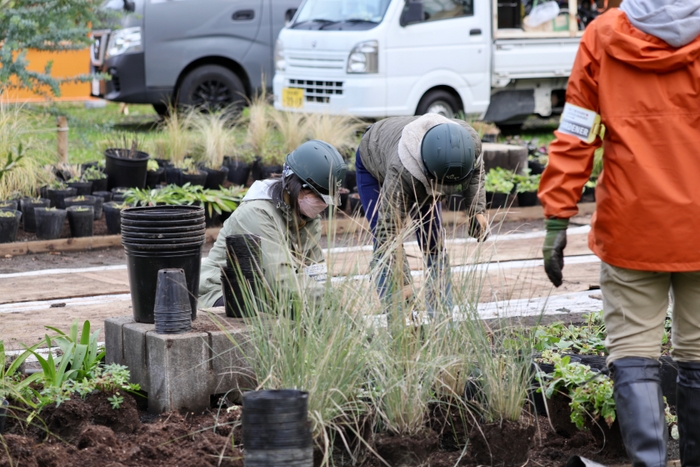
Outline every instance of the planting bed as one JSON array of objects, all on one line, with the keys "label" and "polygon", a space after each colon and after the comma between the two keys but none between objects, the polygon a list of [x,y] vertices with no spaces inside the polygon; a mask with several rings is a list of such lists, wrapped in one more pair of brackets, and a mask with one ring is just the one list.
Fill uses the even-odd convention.
[{"label": "planting bed", "polygon": [[[132,396],[126,394],[121,408],[114,410],[103,392],[80,399],[67,401],[58,406],[48,406],[30,426],[26,424],[21,413],[15,410],[8,419],[0,463],[0,467],[18,466],[53,466],[79,465],[83,467],[155,466],[243,466],[242,435],[240,424],[241,407],[215,407],[203,414],[169,412],[156,416],[148,414]],[[450,420],[438,411],[434,411],[424,434],[411,437],[396,437],[382,434],[369,437],[370,443],[392,466],[476,466],[473,449],[468,448],[464,453],[455,444],[454,440],[463,441],[467,435],[467,429],[455,434],[448,425],[462,426],[458,420]],[[571,455],[579,455],[607,465],[625,464],[626,458],[601,452],[590,432],[577,432],[569,437],[560,436],[550,428],[546,418],[538,417],[539,430],[534,429],[528,464],[535,466],[563,466]],[[365,452],[366,459],[358,465],[370,467],[385,465],[369,452]],[[505,437],[509,450],[522,440]],[[338,456],[335,465],[350,465],[349,461]],[[317,462],[321,453],[317,450]]]}]

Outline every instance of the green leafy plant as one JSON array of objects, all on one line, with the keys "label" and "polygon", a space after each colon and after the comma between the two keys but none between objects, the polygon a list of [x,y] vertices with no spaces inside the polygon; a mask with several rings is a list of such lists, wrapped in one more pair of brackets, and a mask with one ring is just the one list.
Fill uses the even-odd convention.
[{"label": "green leafy plant", "polygon": [[119,391],[112,396],[107,399],[110,403],[113,410],[121,409],[120,408],[124,401],[124,397],[119,394]]},{"label": "green leafy plant", "polygon": [[59,346],[65,355],[71,353],[73,357],[71,363],[71,369],[76,371],[74,379],[80,380],[92,377],[97,367],[104,357],[105,353],[105,349],[98,346],[99,329],[92,333],[90,331],[91,326],[88,320],[84,321],[80,335],[78,335],[78,322],[76,319],[72,324],[67,334],[55,327],[47,326],[47,329],[54,331],[59,335],[52,337]]},{"label": "green leafy plant", "polygon": [[20,143],[15,151],[8,151],[3,165],[0,169],[0,182],[4,175],[11,170],[17,166],[24,156],[23,145]]},{"label": "green leafy plant", "polygon": [[159,165],[157,161],[153,159],[149,159],[147,165],[147,170],[150,171],[156,171],[159,169]]},{"label": "green leafy plant", "polygon": [[73,209],[74,212],[84,212],[89,211],[89,207],[83,206],[75,206]]},{"label": "green leafy plant", "polygon": [[210,216],[214,213],[233,212],[237,207],[247,189],[234,186],[217,190],[206,189],[201,186],[187,183],[183,186],[169,185],[162,188],[149,190],[143,189],[130,189],[125,196],[125,202],[146,206],[153,206],[158,204],[175,205],[191,205],[198,204],[203,206]]},{"label": "green leafy plant", "polygon": [[11,218],[15,217],[15,213],[12,211],[0,211],[0,217],[7,218]]},{"label": "green leafy plant", "polygon": [[77,196],[72,200],[75,201],[85,201],[86,199],[84,195],[79,195],[81,196]]},{"label": "green leafy plant", "polygon": [[76,394],[83,398],[94,391],[98,391],[113,395],[108,399],[115,410],[121,407],[125,398],[118,391],[123,391],[135,395],[139,395],[140,386],[135,383],[129,383],[130,372],[126,366],[115,364],[109,364],[102,367],[97,367],[91,376],[82,380],[71,379],[66,381],[60,386],[54,386],[46,388],[42,391],[42,406],[53,402],[60,403],[71,398]]},{"label": "green leafy plant", "polygon": [[38,348],[39,344],[34,345],[12,359],[8,359],[5,349],[4,341],[0,339],[0,399],[9,397],[25,404],[32,408],[36,408],[35,399],[35,392],[31,387],[32,384],[41,378],[41,374],[37,373],[24,378],[20,373],[20,368],[27,358]]},{"label": "green leafy plant", "polygon": [[561,322],[543,326],[537,326],[534,331],[534,350],[541,352],[547,351],[562,352],[567,352],[591,355],[602,355],[606,353],[605,343],[606,329],[602,319],[602,312],[585,315],[586,324],[582,326],[574,325],[565,325]]},{"label": "green leafy plant", "polygon": [[571,421],[580,429],[584,428],[587,416],[595,420],[602,418],[610,427],[615,420],[615,404],[613,396],[613,382],[608,376],[592,371],[589,366],[576,362],[571,362],[569,356],[560,356],[554,353],[550,359],[554,365],[554,373],[550,376],[538,371],[538,375],[545,395],[549,399],[557,392],[566,392],[571,399],[570,405],[571,409]]},{"label": "green leafy plant", "polygon": [[486,192],[500,193],[504,193],[506,194],[511,193],[515,185],[514,180],[514,173],[500,167],[493,168],[486,174],[484,186]]},{"label": "green leafy plant", "polygon": [[516,193],[536,192],[538,190],[541,177],[541,175],[533,175],[529,173],[531,170],[527,169],[527,175],[522,175],[516,174],[514,177],[514,181],[516,184]]},{"label": "green leafy plant", "polygon": [[89,166],[83,173],[81,177],[82,180],[85,181],[99,180],[107,178],[106,174],[99,168],[94,166]]}]

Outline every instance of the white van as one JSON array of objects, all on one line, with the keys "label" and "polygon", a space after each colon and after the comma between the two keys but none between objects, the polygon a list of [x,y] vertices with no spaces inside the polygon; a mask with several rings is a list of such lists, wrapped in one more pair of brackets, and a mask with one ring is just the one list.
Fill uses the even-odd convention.
[{"label": "white van", "polygon": [[[582,34],[577,23],[577,0],[568,0],[568,10],[562,9],[556,18],[538,28],[545,31],[527,32],[517,27],[504,28],[497,15],[506,13],[501,0],[306,0],[288,25],[281,30],[276,44],[273,89],[276,109],[343,114],[374,118],[434,112],[450,117],[460,112],[499,123],[521,123],[531,113],[548,116],[562,109],[567,82]],[[512,0],[517,9],[515,16],[519,24],[520,0]]]}]

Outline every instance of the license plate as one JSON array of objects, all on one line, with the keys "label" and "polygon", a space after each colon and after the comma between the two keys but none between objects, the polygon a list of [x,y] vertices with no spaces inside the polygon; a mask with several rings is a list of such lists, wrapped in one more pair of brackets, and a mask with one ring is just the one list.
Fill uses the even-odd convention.
[{"label": "license plate", "polygon": [[282,106],[290,108],[302,108],[304,101],[304,90],[299,88],[282,88]]},{"label": "license plate", "polygon": [[95,96],[99,96],[100,94],[100,83],[98,79],[93,79],[91,85],[91,94]]}]

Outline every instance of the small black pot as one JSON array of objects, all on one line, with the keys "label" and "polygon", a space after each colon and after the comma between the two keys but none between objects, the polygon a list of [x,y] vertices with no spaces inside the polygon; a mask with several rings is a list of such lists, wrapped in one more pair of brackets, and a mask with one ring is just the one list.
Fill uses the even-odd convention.
[{"label": "small black pot", "polygon": [[80,182],[69,182],[66,184],[70,187],[76,188],[78,196],[85,195],[90,195],[93,190],[93,181],[88,181]]},{"label": "small black pot", "polygon": [[113,194],[112,196],[112,200],[116,202],[123,202],[125,198],[125,192],[128,188],[120,187],[116,187],[111,190]]},{"label": "small black pot", "polygon": [[508,193],[496,193],[486,191],[486,202],[487,208],[492,209],[505,208],[507,205],[508,197]]},{"label": "small black pot", "polygon": [[218,190],[224,183],[228,176],[229,168],[223,165],[220,169],[203,168],[202,170],[206,172],[207,176],[204,185],[205,188]]},{"label": "small black pot", "polygon": [[94,209],[94,220],[99,220],[102,216],[103,210],[103,206],[104,202],[102,197],[95,197],[95,203],[93,207]]},{"label": "small black pot", "polygon": [[48,186],[41,186],[39,190],[39,194],[40,198],[42,198],[49,199],[48,192],[49,189]]},{"label": "small black pot", "polygon": [[35,208],[40,207],[49,207],[50,200],[46,199],[23,198],[20,203],[23,215],[23,228],[25,232],[36,232],[35,212]]},{"label": "small black pot", "polygon": [[71,197],[65,199],[65,204],[66,208],[73,206],[94,206],[96,202],[96,197],[89,195],[83,195],[84,199],[80,200],[79,197]]},{"label": "small black pot", "polygon": [[70,206],[66,209],[72,237],[83,237],[92,236],[93,234],[94,208],[91,206]]},{"label": "small black pot", "polygon": [[253,181],[256,181],[264,179],[263,174],[263,166],[262,159],[257,155],[250,165],[250,170],[251,176]]},{"label": "small black pot", "polygon": [[164,179],[166,184],[169,185],[173,184],[180,186],[184,183],[181,182],[182,172],[181,168],[171,167],[166,167],[164,170]]},{"label": "small black pot", "polygon": [[228,180],[232,183],[236,185],[244,186],[247,184],[248,180],[251,170],[251,164],[239,161],[231,161],[228,166],[229,170],[227,176]]},{"label": "small black pot", "polygon": [[116,202],[108,202],[103,205],[103,209],[105,214],[105,218],[107,229],[109,234],[115,235],[121,233],[121,209],[115,207],[120,204]]},{"label": "small black pot", "polygon": [[108,187],[108,182],[107,178],[103,178],[99,179],[95,179],[91,180],[92,184],[92,193],[88,193],[91,194],[98,191],[100,192],[107,191]]},{"label": "small black pot", "polygon": [[356,171],[354,170],[347,170],[346,173],[343,186],[351,191],[354,191],[357,185],[356,180]]},{"label": "small black pot", "polygon": [[533,192],[517,192],[518,205],[521,207],[534,206],[540,203],[537,196],[537,191]]},{"label": "small black pot", "polygon": [[542,174],[544,170],[545,166],[538,161],[536,160],[528,160],[528,168],[530,169],[530,173],[531,175],[535,175]]},{"label": "small black pot", "polygon": [[109,191],[94,191],[92,195],[92,196],[102,198],[104,203],[112,201],[113,197],[113,192]]},{"label": "small black pot", "polygon": [[451,211],[459,211],[464,209],[465,205],[464,198],[462,194],[456,193],[458,194],[452,194],[448,196],[447,201],[447,209]]},{"label": "small black pot", "polygon": [[5,201],[0,201],[0,211],[6,210],[15,211],[13,210],[18,210],[18,204],[19,204],[17,200],[9,200]]},{"label": "small black pot", "polygon": [[190,174],[182,172],[180,177],[181,185],[183,187],[186,183],[190,183],[192,185],[197,185],[204,186],[207,179],[207,172],[201,171],[201,169],[198,173],[194,174]]},{"label": "small black pot", "polygon": [[262,170],[262,180],[271,178],[274,174],[281,174],[283,170],[283,165],[263,165]]},{"label": "small black pot", "polygon": [[58,190],[50,189],[48,191],[48,197],[50,200],[50,206],[59,209],[65,209],[65,198],[70,197],[76,196],[78,190],[74,188],[67,188],[65,189],[56,189]]},{"label": "small black pot", "polygon": [[159,185],[163,179],[165,170],[164,168],[160,168],[155,171],[147,171],[147,179],[146,184],[147,188],[154,188]]},{"label": "small black pot", "polygon": [[[7,213],[8,212],[13,213],[13,217],[4,217],[0,216],[0,243],[7,243],[15,241],[20,222],[22,216],[22,212],[15,210],[11,211],[2,211]],[[0,429],[0,434],[2,431]]]},{"label": "small black pot", "polygon": [[64,222],[66,218],[66,211],[63,209],[35,208],[36,226],[36,233],[38,238],[50,240],[51,239],[56,239],[60,237]]}]

